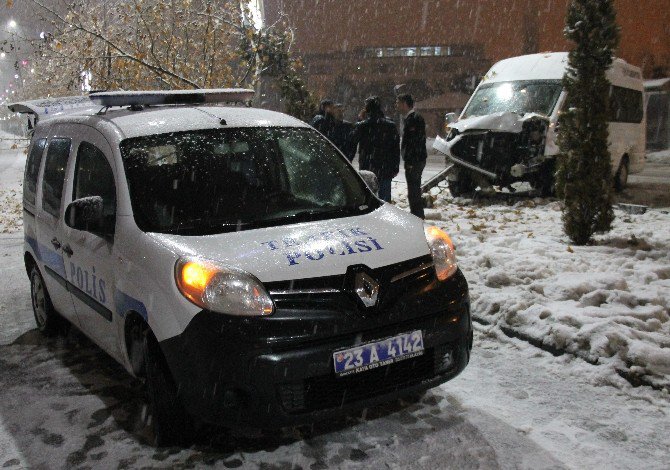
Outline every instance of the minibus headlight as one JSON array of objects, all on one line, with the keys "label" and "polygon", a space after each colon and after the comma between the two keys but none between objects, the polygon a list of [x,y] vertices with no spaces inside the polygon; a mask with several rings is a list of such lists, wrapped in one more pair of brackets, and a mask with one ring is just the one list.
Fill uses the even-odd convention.
[{"label": "minibus headlight", "polygon": [[426,239],[430,248],[437,276],[440,281],[444,281],[453,275],[458,270],[454,246],[452,241],[448,235],[442,230],[434,226],[428,226],[424,228]]},{"label": "minibus headlight", "polygon": [[189,300],[201,308],[224,314],[240,316],[264,316],[271,315],[274,311],[273,302],[261,282],[252,275],[244,271],[222,266],[212,261],[195,258],[181,258],[175,266],[175,278],[179,291]]}]

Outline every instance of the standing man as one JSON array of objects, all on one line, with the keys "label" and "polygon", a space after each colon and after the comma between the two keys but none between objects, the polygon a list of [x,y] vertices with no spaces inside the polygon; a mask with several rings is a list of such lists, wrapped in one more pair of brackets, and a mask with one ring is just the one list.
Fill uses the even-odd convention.
[{"label": "standing man", "polygon": [[358,146],[359,158],[359,169],[372,171],[377,176],[379,184],[379,197],[386,202],[391,202],[391,180],[398,174],[400,156],[399,135],[395,124],[392,120],[385,118],[379,98],[374,96],[365,99],[365,107],[360,116],[362,120],[355,125],[352,135],[352,146]]},{"label": "standing man", "polygon": [[409,94],[400,94],[396,100],[396,105],[397,109],[403,116],[403,131],[401,143],[401,154],[404,162],[405,172],[408,188],[408,199],[411,213],[424,220],[424,213],[422,197],[420,188],[421,184],[422,173],[425,167],[427,158],[426,141],[425,121],[419,114],[414,111],[414,102],[413,97]]},{"label": "standing man", "polygon": [[335,132],[331,140],[340,150],[350,162],[354,159],[356,151],[355,145],[352,145],[351,135],[355,125],[348,121],[344,120],[344,111],[342,103],[335,103],[333,106],[333,113],[335,120]]},{"label": "standing man", "polygon": [[335,132],[336,124],[334,116],[334,102],[328,98],[321,101],[318,114],[314,116],[310,124],[313,127],[320,132],[327,138],[332,141],[332,138]]}]

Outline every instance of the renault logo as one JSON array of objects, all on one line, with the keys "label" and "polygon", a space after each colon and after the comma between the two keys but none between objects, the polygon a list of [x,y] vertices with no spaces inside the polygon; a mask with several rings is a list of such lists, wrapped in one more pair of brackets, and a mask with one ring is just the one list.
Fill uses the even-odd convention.
[{"label": "renault logo", "polygon": [[364,272],[360,272],[356,274],[354,285],[354,289],[356,293],[366,307],[371,307],[376,305],[378,299],[379,289],[379,283],[369,275]]}]

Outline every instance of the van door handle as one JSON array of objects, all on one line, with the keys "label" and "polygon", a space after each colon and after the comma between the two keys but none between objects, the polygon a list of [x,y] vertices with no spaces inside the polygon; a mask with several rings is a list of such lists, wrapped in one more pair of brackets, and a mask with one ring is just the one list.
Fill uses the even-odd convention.
[{"label": "van door handle", "polygon": [[73,255],[73,251],[69,245],[70,244],[66,244],[62,247],[62,251],[69,257],[70,257]]},{"label": "van door handle", "polygon": [[51,243],[54,247],[57,250],[61,248],[61,244],[58,239],[54,237],[51,241]]}]

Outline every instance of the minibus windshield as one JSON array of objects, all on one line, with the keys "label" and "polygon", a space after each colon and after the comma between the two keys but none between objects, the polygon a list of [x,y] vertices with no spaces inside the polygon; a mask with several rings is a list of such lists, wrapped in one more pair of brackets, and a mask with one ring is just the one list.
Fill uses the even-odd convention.
[{"label": "minibus windshield", "polygon": [[463,114],[461,119],[477,116],[483,116],[503,112],[514,112],[521,115],[528,113],[535,113],[550,116],[556,104],[562,90],[561,80],[547,80],[541,81],[535,80],[533,81],[517,81],[492,83],[480,85],[473,96]]},{"label": "minibus windshield", "polygon": [[380,204],[344,157],[321,135],[309,128],[248,128],[194,131],[155,135],[124,140],[120,146],[135,221],[140,229],[147,232],[174,233],[186,235],[201,235],[361,214],[376,209]]}]

